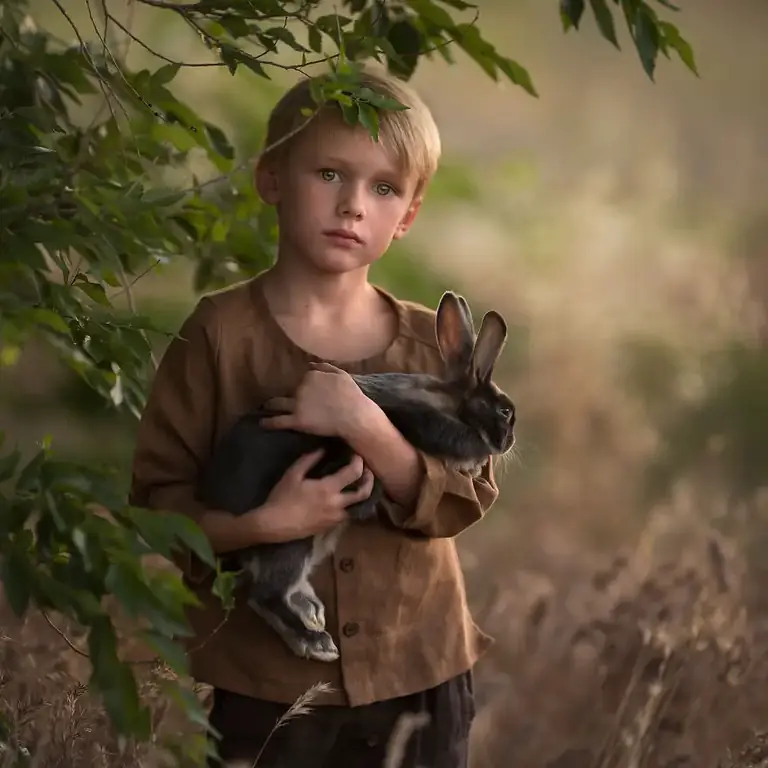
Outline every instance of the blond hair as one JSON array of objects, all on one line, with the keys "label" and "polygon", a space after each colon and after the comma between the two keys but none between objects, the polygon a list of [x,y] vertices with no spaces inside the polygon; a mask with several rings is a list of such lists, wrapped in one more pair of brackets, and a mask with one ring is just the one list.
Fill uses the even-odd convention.
[{"label": "blond hair", "polygon": [[[365,87],[385,97],[395,100],[409,108],[404,110],[394,110],[384,109],[379,111],[379,140],[384,147],[393,152],[398,162],[406,173],[413,173],[417,179],[417,192],[422,191],[436,172],[441,153],[441,142],[439,132],[430,110],[413,89],[400,80],[384,73],[365,68],[360,74],[357,81],[361,87]],[[303,129],[320,117],[320,113],[330,109],[339,115],[338,106],[333,103],[323,105],[318,109],[311,92],[312,82],[326,78],[326,74],[310,78],[304,78],[288,90],[275,105],[268,119],[267,130],[261,158],[287,151],[294,138],[300,135]],[[312,111],[312,116],[308,117],[307,109]]]}]

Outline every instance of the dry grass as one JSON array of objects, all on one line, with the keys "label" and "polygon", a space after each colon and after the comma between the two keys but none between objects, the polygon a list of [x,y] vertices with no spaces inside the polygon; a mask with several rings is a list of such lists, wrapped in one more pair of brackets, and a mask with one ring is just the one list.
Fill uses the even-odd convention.
[{"label": "dry grass", "polygon": [[659,515],[634,553],[599,568],[586,569],[558,586],[520,577],[516,594],[497,594],[486,616],[497,632],[506,627],[505,642],[480,669],[482,688],[490,693],[478,718],[474,734],[476,765],[490,767],[511,764],[525,766],[589,768],[716,767],[729,751],[740,748],[755,729],[767,726],[768,693],[764,685],[768,639],[763,622],[752,614],[743,588],[747,572],[730,543],[700,524]]},{"label": "dry grass", "polygon": [[[100,702],[88,689],[89,660],[80,650],[86,646],[82,635],[58,616],[53,619],[38,612],[29,613],[22,621],[14,617],[0,597],[0,704],[0,768],[75,768],[132,768],[136,766],[155,768],[172,765],[166,753],[159,746],[166,737],[189,726],[163,690],[173,673],[130,639],[132,634],[123,626],[123,656],[134,661],[141,698],[151,706],[152,737],[150,743],[141,745],[126,743],[116,737]],[[209,693],[207,686],[194,686],[204,704]]]},{"label": "dry grass", "polygon": [[[539,573],[519,571],[513,581],[488,594],[480,619],[501,641],[478,669],[479,709],[473,732],[473,765],[484,768],[519,766],[536,768],[752,768],[768,765],[768,745],[758,729],[768,727],[768,624],[750,604],[749,567],[738,555],[739,547],[677,508],[658,511],[633,550],[610,561],[575,566],[558,582]],[[29,750],[34,768],[161,766],[166,764],[155,746],[119,748],[101,709],[83,684],[86,666],[39,615],[31,615],[22,622],[5,622],[6,630],[0,639],[0,719],[7,727],[2,768],[18,765],[10,757],[16,748]],[[152,703],[155,736],[185,727],[162,694],[163,669],[145,663],[138,667],[144,696]],[[404,741],[422,722],[405,722],[394,736],[388,768],[398,765]],[[311,714],[312,691],[292,709],[286,720]]]}]

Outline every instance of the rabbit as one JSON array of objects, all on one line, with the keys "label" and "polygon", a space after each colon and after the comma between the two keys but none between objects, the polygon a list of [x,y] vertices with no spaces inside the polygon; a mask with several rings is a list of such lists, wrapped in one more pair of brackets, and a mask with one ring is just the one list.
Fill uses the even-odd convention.
[{"label": "rabbit", "polygon": [[[444,293],[436,314],[436,340],[447,371],[443,378],[423,374],[379,373],[352,376],[364,394],[377,403],[405,439],[418,449],[445,461],[448,466],[476,476],[490,456],[505,455],[514,445],[515,405],[491,380],[494,366],[507,339],[507,326],[501,314],[490,310],[484,317],[477,337],[467,300],[451,292]],[[233,560],[248,580],[248,605],[276,631],[289,648],[299,657],[331,662],[340,654],[325,624],[325,608],[308,580],[316,566],[332,553],[348,522],[375,522],[384,488],[376,478],[369,498],[347,507],[348,519],[326,533],[288,542],[256,545],[233,553]],[[347,443],[337,437],[323,437],[292,431],[260,428],[260,419],[276,412],[258,409],[243,415],[218,443],[202,472],[198,496],[206,506],[241,515],[263,504],[286,470],[301,456],[322,447],[325,453],[307,475],[319,479],[349,463],[353,454]]]}]

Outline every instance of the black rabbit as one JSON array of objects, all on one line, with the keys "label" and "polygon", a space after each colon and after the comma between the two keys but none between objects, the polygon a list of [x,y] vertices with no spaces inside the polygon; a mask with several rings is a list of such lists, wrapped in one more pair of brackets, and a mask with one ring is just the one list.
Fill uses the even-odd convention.
[{"label": "black rabbit", "polygon": [[[449,466],[476,475],[490,456],[503,455],[514,445],[515,408],[511,400],[491,380],[492,371],[505,343],[508,329],[502,316],[494,311],[487,312],[476,337],[469,307],[464,299],[449,291],[442,296],[436,315],[436,338],[447,371],[444,378],[421,374],[385,373],[352,376],[364,394],[376,402],[403,436],[416,448],[445,461]],[[240,515],[263,504],[286,470],[301,456],[321,447],[326,451],[309,473],[309,477],[320,478],[336,471],[351,460],[352,450],[342,439],[316,436],[288,430],[268,430],[260,427],[260,419],[273,413],[258,409],[243,416],[218,444],[202,475],[198,496],[206,506]],[[285,543],[256,545],[232,554],[236,563],[250,580],[248,605],[273,627],[297,656],[326,661],[338,659],[338,649],[325,627],[325,609],[308,580],[317,564],[332,553],[347,521],[326,533]],[[347,508],[350,521],[369,521],[377,518],[377,506],[384,492],[376,479],[370,498]]]}]

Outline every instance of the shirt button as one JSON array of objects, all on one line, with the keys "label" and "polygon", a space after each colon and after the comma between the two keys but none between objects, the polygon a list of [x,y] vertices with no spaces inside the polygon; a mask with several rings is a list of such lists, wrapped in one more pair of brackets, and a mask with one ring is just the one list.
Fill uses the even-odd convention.
[{"label": "shirt button", "polygon": [[349,573],[353,571],[355,566],[354,560],[351,558],[342,558],[339,563],[339,566],[342,572]]},{"label": "shirt button", "polygon": [[347,637],[352,637],[356,635],[359,631],[359,624],[355,622],[349,622],[343,625],[342,632]]}]

